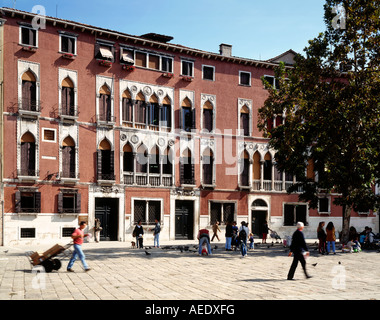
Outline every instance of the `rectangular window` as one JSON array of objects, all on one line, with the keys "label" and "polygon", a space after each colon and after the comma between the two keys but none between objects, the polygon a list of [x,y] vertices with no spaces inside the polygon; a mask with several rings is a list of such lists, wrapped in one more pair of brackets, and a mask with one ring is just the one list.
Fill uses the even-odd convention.
[{"label": "rectangular window", "polygon": [[295,204],[285,204],[284,207],[284,226],[295,226],[297,222],[303,222],[306,226],[307,224],[307,220],[306,222],[307,216],[307,205]]},{"label": "rectangular window", "polygon": [[235,208],[235,203],[233,202],[218,202],[212,201],[210,204],[210,225],[214,225],[217,220],[221,223],[233,222],[234,220]]},{"label": "rectangular window", "polygon": [[42,128],[43,132],[43,141],[46,142],[56,142],[56,129],[52,129]]},{"label": "rectangular window", "polygon": [[319,198],[318,203],[318,209],[319,213],[328,213],[330,212],[329,203],[329,198]]},{"label": "rectangular window", "polygon": [[173,68],[172,70],[173,59],[171,58],[166,57],[162,57],[161,62],[161,69],[162,71],[172,73]]},{"label": "rectangular window", "polygon": [[215,71],[215,67],[211,66],[205,66],[204,64],[203,69],[203,79],[205,80],[209,80],[213,81],[215,80],[214,75]]},{"label": "rectangular window", "polygon": [[120,49],[121,51],[121,55],[120,59],[121,63],[134,64],[135,60],[134,59],[134,51],[132,50],[126,49],[121,47]]},{"label": "rectangular window", "polygon": [[15,196],[15,209],[16,213],[38,213],[40,212],[41,204],[41,193],[36,191],[30,190],[31,191],[25,190],[23,191],[16,191]]},{"label": "rectangular window", "polygon": [[152,69],[158,70],[160,69],[159,65],[160,57],[156,55],[149,55],[149,68]]},{"label": "rectangular window", "polygon": [[147,67],[147,57],[146,53],[139,52],[135,52],[135,65],[141,67]]},{"label": "rectangular window", "polygon": [[182,70],[181,75],[192,77],[193,77],[193,71],[194,63],[190,61],[187,61],[183,60],[181,66],[182,64]]},{"label": "rectangular window", "polygon": [[251,74],[252,73],[248,72],[239,71],[239,78],[240,80],[239,84],[242,85],[250,86],[251,84]]},{"label": "rectangular window", "polygon": [[66,192],[66,191],[58,194],[58,213],[62,214],[69,213],[80,213],[81,209],[81,194],[80,194],[76,192]]},{"label": "rectangular window", "polygon": [[61,52],[65,53],[69,53],[75,55],[76,53],[76,39],[77,38],[64,35],[61,34],[60,36],[61,44]]},{"label": "rectangular window", "polygon": [[74,227],[63,227],[62,230],[61,236],[62,238],[67,237],[71,237],[72,233],[76,230],[75,229]]},{"label": "rectangular window", "polygon": [[154,224],[156,219],[161,222],[161,201],[157,200],[134,200],[133,204],[134,206],[134,223],[137,224],[139,220],[141,220],[142,224]]},{"label": "rectangular window", "polygon": [[96,42],[95,49],[95,58],[100,60],[104,60],[112,62],[114,62],[114,54],[115,50],[114,45],[112,42],[103,41],[105,42],[99,40],[99,41]]},{"label": "rectangular window", "polygon": [[277,89],[279,89],[279,87],[278,83],[275,78],[276,77],[272,76],[265,75],[264,78],[269,84]]},{"label": "rectangular window", "polygon": [[20,231],[20,238],[35,238],[36,236],[36,232],[35,228],[21,228]]},{"label": "rectangular window", "polygon": [[21,26],[20,29],[21,35],[20,40],[22,45],[32,46],[37,47],[37,30],[32,28],[32,27]]}]

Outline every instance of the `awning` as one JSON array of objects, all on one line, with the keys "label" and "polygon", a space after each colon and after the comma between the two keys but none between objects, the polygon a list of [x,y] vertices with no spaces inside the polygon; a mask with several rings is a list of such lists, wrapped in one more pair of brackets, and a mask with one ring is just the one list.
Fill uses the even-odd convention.
[{"label": "awning", "polygon": [[133,64],[134,62],[133,55],[132,57],[131,53],[123,53],[122,55],[122,59],[124,62]]},{"label": "awning", "polygon": [[112,59],[113,57],[113,55],[111,49],[107,47],[100,47],[100,52],[103,58],[108,58]]}]

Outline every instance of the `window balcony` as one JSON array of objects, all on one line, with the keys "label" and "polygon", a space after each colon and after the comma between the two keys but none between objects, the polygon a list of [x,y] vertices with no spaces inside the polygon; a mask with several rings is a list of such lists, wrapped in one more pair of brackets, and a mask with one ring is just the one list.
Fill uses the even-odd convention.
[{"label": "window balcony", "polygon": [[79,173],[73,172],[60,172],[60,181],[64,183],[69,183],[74,184],[79,181],[80,175]]},{"label": "window balcony", "polygon": [[78,108],[77,106],[70,106],[66,107],[62,107],[59,117],[65,122],[75,122],[78,118],[79,113]]},{"label": "window balcony", "polygon": [[97,178],[98,184],[106,184],[106,185],[115,183],[116,179],[115,175],[110,173],[98,173],[98,177]]},{"label": "window balcony", "polygon": [[116,123],[116,117],[109,114],[98,114],[96,118],[97,119],[96,121],[98,126],[107,127],[114,127]]},{"label": "window balcony", "polygon": [[22,170],[17,170],[17,176],[19,180],[26,181],[34,181],[38,180],[39,176],[39,172],[38,170],[30,169],[20,169]]},{"label": "window balcony", "polygon": [[124,184],[130,186],[135,185],[139,186],[162,187],[171,187],[173,182],[172,175],[170,174],[152,174],[142,173],[124,172],[123,175],[124,179]]},{"label": "window balcony", "polygon": [[40,108],[40,101],[27,98],[23,98],[18,100],[18,111],[19,115],[26,118],[30,118],[35,119],[39,116],[41,111]]},{"label": "window balcony", "polygon": [[183,178],[181,181],[181,186],[184,187],[191,188],[195,188],[196,186],[196,181],[194,177],[192,178]]}]

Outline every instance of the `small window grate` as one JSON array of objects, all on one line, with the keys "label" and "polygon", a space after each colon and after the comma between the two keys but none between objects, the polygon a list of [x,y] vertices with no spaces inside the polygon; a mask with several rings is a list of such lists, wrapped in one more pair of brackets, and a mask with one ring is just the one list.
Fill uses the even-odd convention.
[{"label": "small window grate", "polygon": [[21,228],[20,237],[23,238],[35,238],[35,233],[36,235],[35,228]]},{"label": "small window grate", "polygon": [[75,229],[74,227],[66,227],[62,228],[62,237],[71,237],[72,233],[76,230]]}]

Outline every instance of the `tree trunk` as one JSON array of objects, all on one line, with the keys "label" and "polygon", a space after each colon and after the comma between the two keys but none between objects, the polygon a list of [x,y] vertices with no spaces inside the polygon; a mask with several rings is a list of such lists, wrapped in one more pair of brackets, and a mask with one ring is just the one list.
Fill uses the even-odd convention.
[{"label": "tree trunk", "polygon": [[342,224],[342,234],[340,239],[341,243],[345,244],[348,242],[349,236],[350,221],[351,215],[351,206],[345,205],[343,205],[342,208],[342,219],[343,217]]}]

